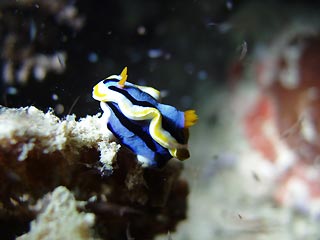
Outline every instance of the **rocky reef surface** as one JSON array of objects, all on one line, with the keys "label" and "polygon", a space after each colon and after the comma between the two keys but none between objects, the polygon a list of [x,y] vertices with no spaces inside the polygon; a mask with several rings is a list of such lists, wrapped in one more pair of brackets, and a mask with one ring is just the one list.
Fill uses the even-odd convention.
[{"label": "rocky reef surface", "polygon": [[45,113],[34,107],[17,108],[19,109],[1,107],[0,114],[0,178],[1,182],[0,201],[0,232],[4,239],[11,239],[24,233],[19,239],[47,239],[58,234],[61,238],[73,236],[77,239],[118,239],[132,236],[141,239],[152,239],[156,234],[174,230],[177,223],[185,218],[186,206],[186,198],[188,194],[188,184],[179,178],[182,168],[181,163],[173,160],[162,170],[147,169],[140,166],[131,152],[117,144],[104,123],[100,120],[99,115],[89,116],[76,121],[74,116],[68,116],[62,120],[57,117],[50,111]]}]

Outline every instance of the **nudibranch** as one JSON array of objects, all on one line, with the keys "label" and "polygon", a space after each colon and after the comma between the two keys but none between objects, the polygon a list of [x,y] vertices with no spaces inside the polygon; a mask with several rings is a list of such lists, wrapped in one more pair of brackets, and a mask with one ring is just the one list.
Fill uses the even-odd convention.
[{"label": "nudibranch", "polygon": [[93,87],[93,98],[100,101],[100,105],[104,113],[102,117],[106,122],[108,128],[122,144],[135,153],[139,162],[145,167],[161,168],[172,158],[176,158],[182,161],[190,157],[187,145],[189,135],[188,128],[195,124],[198,118],[194,110],[188,110],[184,112],[178,110],[172,106],[160,103],[160,92],[152,87],[140,86],[127,82],[127,67],[125,67],[120,75],[112,75],[101,81]]}]

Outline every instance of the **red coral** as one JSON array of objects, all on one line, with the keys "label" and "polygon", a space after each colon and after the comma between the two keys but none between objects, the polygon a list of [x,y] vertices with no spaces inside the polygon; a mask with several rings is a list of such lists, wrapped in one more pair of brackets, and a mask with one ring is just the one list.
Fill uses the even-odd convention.
[{"label": "red coral", "polygon": [[249,112],[245,118],[245,131],[248,137],[250,143],[253,147],[255,149],[262,153],[265,158],[273,162],[276,161],[277,155],[275,146],[272,140],[268,135],[268,130],[265,126],[273,120],[274,114],[273,107],[271,101],[269,97],[265,95],[261,95],[258,99],[252,110]]}]

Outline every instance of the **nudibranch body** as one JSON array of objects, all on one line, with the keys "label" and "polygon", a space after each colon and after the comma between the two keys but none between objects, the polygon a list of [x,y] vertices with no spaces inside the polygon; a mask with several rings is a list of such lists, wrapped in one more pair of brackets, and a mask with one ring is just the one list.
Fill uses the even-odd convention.
[{"label": "nudibranch body", "polygon": [[120,75],[113,75],[99,82],[93,89],[93,98],[99,101],[102,109],[104,111],[103,118],[107,120],[107,128],[119,139],[120,143],[124,145],[134,152],[137,156],[138,161],[145,167],[156,167],[161,168],[172,158],[183,160],[189,158],[189,152],[187,147],[188,137],[188,128],[196,123],[197,116],[194,110],[190,110],[183,112],[178,110],[172,106],[160,103],[160,92],[154,88],[137,85],[127,82],[127,68],[124,68]]}]

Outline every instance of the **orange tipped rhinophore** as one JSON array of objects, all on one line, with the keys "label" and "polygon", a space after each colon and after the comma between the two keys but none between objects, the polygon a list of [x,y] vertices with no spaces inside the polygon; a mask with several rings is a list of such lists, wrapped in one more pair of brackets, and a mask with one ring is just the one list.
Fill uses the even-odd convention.
[{"label": "orange tipped rhinophore", "polygon": [[121,88],[124,87],[126,81],[128,76],[127,73],[127,67],[125,67],[122,71],[120,75],[121,78],[119,82],[118,83],[118,84]]},{"label": "orange tipped rhinophore", "polygon": [[188,110],[184,112],[184,127],[187,128],[188,128],[192,126],[197,122],[198,118],[197,114],[196,114],[195,110]]}]

